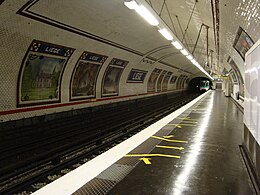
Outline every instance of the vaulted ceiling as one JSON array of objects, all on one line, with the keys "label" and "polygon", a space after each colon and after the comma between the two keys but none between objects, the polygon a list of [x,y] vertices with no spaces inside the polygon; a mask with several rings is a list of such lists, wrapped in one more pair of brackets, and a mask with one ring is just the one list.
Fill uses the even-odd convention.
[{"label": "vaulted ceiling", "polygon": [[[235,61],[241,71],[244,72],[244,61],[233,47],[234,42],[237,34],[238,28],[242,27],[255,42],[260,38],[260,4],[258,0],[177,0],[146,0],[151,6],[161,17],[168,25],[179,39],[184,41],[183,42],[191,52],[194,50],[195,43],[199,33],[202,24],[209,26],[208,33],[208,52],[210,50],[213,57],[212,66],[214,72],[221,73],[224,67],[229,70],[230,68],[227,62],[229,55]],[[194,54],[202,66],[206,63],[207,46],[207,31],[205,25],[202,29]],[[212,59],[210,54],[209,61]]]},{"label": "vaulted ceiling", "polygon": [[[205,69],[220,74],[225,66],[229,71],[230,67],[227,62],[229,55],[235,61],[241,71],[244,72],[244,61],[233,47],[238,28],[242,27],[255,42],[260,38],[260,25],[259,21],[260,17],[260,5],[258,0],[156,0],[137,0],[146,2],[149,7],[153,9],[175,35],[194,56],[203,67],[207,61],[207,54],[209,54],[208,60],[210,68]],[[58,1],[47,0],[43,1],[38,1],[29,11],[39,14],[56,22],[65,24],[70,27],[89,33],[89,35],[93,34],[103,40],[112,42],[141,55],[140,61],[145,60],[151,61],[151,63],[162,61],[172,66],[195,74],[200,72],[191,62],[176,49],[172,46],[170,41],[168,41],[158,33],[158,28],[150,25],[144,20],[134,11],[127,8],[124,4],[124,0],[66,0]],[[207,39],[207,27],[208,29],[208,42]]]}]

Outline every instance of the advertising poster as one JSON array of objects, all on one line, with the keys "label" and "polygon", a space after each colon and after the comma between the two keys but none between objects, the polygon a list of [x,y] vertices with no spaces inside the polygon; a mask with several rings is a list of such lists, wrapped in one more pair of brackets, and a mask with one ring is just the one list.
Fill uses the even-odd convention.
[{"label": "advertising poster", "polygon": [[[259,147],[260,141],[260,54],[260,44],[259,46],[260,41],[258,41],[255,48],[247,53],[245,67],[245,90],[244,119],[244,123],[254,138],[253,139],[249,138],[246,136],[244,141],[248,149],[252,150],[252,151]],[[257,161],[259,160],[255,157],[251,159],[256,159]],[[257,154],[258,150],[255,150],[257,151],[251,153],[251,154],[256,152]],[[255,138],[256,142],[255,144],[254,141]],[[246,141],[248,139],[251,141]]]},{"label": "advertising poster", "polygon": [[230,73],[230,75],[234,84],[237,84],[237,80],[236,76],[232,70]]},{"label": "advertising poster", "polygon": [[167,91],[168,89],[168,83],[170,78],[173,73],[172,72],[168,72],[164,78],[163,80],[162,91]]},{"label": "advertising poster", "polygon": [[102,96],[115,96],[119,95],[119,83],[121,75],[124,69],[128,63],[128,61],[126,61],[119,59],[113,58],[109,64],[104,75],[102,85]]},{"label": "advertising poster", "polygon": [[140,70],[134,69],[132,69],[129,74],[127,79],[127,83],[143,83],[147,73],[147,71]]},{"label": "advertising poster", "polygon": [[186,80],[186,84],[189,84],[190,78],[187,78]]},{"label": "advertising poster", "polygon": [[160,73],[161,73],[162,70],[160,69],[155,68],[151,74],[148,81],[147,88],[147,92],[155,92],[156,86],[156,82],[158,78]]},{"label": "advertising poster", "polygon": [[177,80],[177,76],[173,75],[172,76],[172,77],[170,81],[170,84],[175,84],[176,80]]},{"label": "advertising poster", "polygon": [[227,61],[230,65],[236,78],[237,78],[237,81],[235,81],[239,83],[239,89],[240,95],[242,95],[243,97],[244,93],[244,88],[243,90],[244,81],[240,71],[237,65],[231,57],[229,55],[229,57]]},{"label": "advertising poster", "polygon": [[60,91],[62,75],[66,64],[68,60],[74,51],[74,49],[48,43],[40,41],[34,40],[31,44],[24,58],[23,63],[20,70],[18,88],[18,106],[26,106],[44,104],[49,103],[60,102]]},{"label": "advertising poster", "polygon": [[99,71],[101,67],[108,57],[106,56],[88,52],[83,52],[83,53],[77,63],[73,72],[72,80],[71,85],[71,100],[76,100],[80,99],[93,98],[96,96],[96,83]]},{"label": "advertising poster", "polygon": [[223,68],[222,73],[222,75],[227,75],[228,73],[227,69],[225,68]]},{"label": "advertising poster", "polygon": [[164,70],[159,76],[158,80],[157,81],[157,92],[161,92],[162,90],[162,83],[163,79],[165,76],[167,72],[167,71]]},{"label": "advertising poster", "polygon": [[244,61],[245,59],[245,55],[248,50],[253,46],[254,42],[244,30],[240,27],[239,27],[233,46],[243,59]]},{"label": "advertising poster", "polygon": [[176,85],[176,89],[180,89],[181,87],[181,81],[183,77],[183,75],[181,75],[177,78]]},{"label": "advertising poster", "polygon": [[183,77],[181,81],[181,87],[183,90],[185,82],[185,81],[187,77],[188,76],[183,75]]}]

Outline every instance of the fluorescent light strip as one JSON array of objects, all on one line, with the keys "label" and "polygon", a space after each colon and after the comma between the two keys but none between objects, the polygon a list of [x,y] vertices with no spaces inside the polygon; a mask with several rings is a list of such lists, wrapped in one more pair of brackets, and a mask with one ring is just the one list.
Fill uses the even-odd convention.
[{"label": "fluorescent light strip", "polygon": [[[124,3],[125,6],[132,10],[134,10],[141,16],[150,24],[153,26],[157,26],[159,25],[159,21],[156,18],[146,7],[142,5],[138,5],[138,3],[134,0],[125,0]],[[202,67],[184,47],[183,49],[183,47],[179,41],[173,41],[172,44],[174,46],[181,51],[181,53],[187,57],[187,59],[191,60],[192,64],[196,66],[196,67],[200,69],[200,71],[207,75],[207,76],[213,80],[214,80]],[[172,33],[170,30],[170,32],[165,28],[161,28],[163,29],[157,30],[168,40],[173,40],[173,36],[170,34]]]},{"label": "fluorescent light strip", "polygon": [[124,1],[124,5],[130,9],[133,10],[138,8],[138,5],[136,1],[132,0],[128,1]]},{"label": "fluorescent light strip", "polygon": [[187,55],[186,58],[190,60],[194,59],[193,58],[191,55]]},{"label": "fluorescent light strip", "polygon": [[194,65],[202,72],[212,80],[214,80],[214,78],[209,75],[207,71],[203,70],[205,69],[203,68],[202,67],[195,59],[192,59],[191,61],[193,65]]},{"label": "fluorescent light strip", "polygon": [[180,50],[181,49],[183,48],[181,44],[177,41],[173,41],[172,44],[174,47],[175,45],[175,48]]},{"label": "fluorescent light strip", "polygon": [[180,50],[182,54],[186,56],[187,54],[188,56],[188,51],[185,49],[181,49],[183,50]]},{"label": "fluorescent light strip", "polygon": [[147,22],[153,26],[155,26],[159,25],[159,22],[147,8],[142,5],[141,5],[137,7],[136,6],[135,10],[138,14],[144,18]]},{"label": "fluorescent light strip", "polygon": [[196,65],[196,61],[197,60],[193,59],[191,61],[193,65]]},{"label": "fluorescent light strip", "polygon": [[161,29],[158,30],[160,33],[161,34],[168,40],[173,40],[173,37],[170,33],[166,28]]}]

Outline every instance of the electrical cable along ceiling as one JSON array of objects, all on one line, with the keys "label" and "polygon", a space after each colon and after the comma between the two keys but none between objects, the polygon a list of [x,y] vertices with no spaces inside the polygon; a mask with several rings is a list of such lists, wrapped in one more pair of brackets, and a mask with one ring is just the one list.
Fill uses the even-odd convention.
[{"label": "electrical cable along ceiling", "polygon": [[[193,0],[181,1],[164,1],[152,0],[148,0],[151,6],[156,10],[162,10],[161,18],[170,26],[172,26],[173,31],[178,38],[182,40],[183,43],[186,47],[198,60],[203,66],[209,70],[208,66],[213,69],[216,63],[216,55],[210,55],[215,51],[214,32],[213,23],[213,19],[211,11],[211,1],[197,1]],[[205,17],[201,18],[203,14]]]},{"label": "electrical cable along ceiling", "polygon": [[226,61],[230,55],[236,62],[241,72],[244,70],[244,62],[239,55],[239,54],[233,47],[237,32],[240,26],[256,43],[260,36],[260,25],[259,21],[260,17],[259,13],[260,5],[258,1],[252,0],[248,1],[244,0],[238,1],[234,0],[230,1],[226,0],[221,1],[217,0],[193,0],[177,1],[163,0],[165,1],[157,0],[145,0],[155,11],[169,27],[176,36],[194,56],[201,65],[205,67],[207,71],[210,71],[216,74],[221,74],[224,68],[229,69],[231,68]]},{"label": "electrical cable along ceiling", "polygon": [[[175,15],[182,34],[178,37],[176,29],[171,15],[172,15],[168,8],[166,0],[163,1],[159,12],[156,9],[152,1],[134,0],[125,0],[124,2],[125,6],[129,8],[130,10],[134,10],[144,19],[151,25],[157,27],[158,32],[167,40],[171,42],[174,47],[190,61],[190,63],[197,67],[200,71],[210,78],[213,79],[208,73],[200,64],[196,59],[195,52],[192,54],[188,48],[189,46],[193,46],[192,41],[189,37],[188,33],[188,29],[191,22],[192,17],[195,12],[195,9],[197,1],[194,4],[186,26],[184,32],[180,22],[177,15]],[[168,16],[167,18],[170,20],[171,27],[163,17],[164,6]],[[208,59],[207,51],[206,55],[206,59]],[[208,40],[206,44],[208,49]],[[207,60],[206,64],[207,66],[209,62]],[[208,32],[207,34],[207,41],[208,39]],[[176,34],[172,33],[175,31]]]}]

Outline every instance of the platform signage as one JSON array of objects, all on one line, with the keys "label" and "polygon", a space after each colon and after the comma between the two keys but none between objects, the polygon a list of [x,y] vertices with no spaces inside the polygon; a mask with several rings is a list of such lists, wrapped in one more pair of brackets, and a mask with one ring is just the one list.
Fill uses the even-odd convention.
[{"label": "platform signage", "polygon": [[44,104],[58,102],[60,102],[61,90],[60,91],[63,72],[68,61],[75,49],[41,41],[33,40],[23,60],[19,75],[18,86],[18,99],[17,107]]},{"label": "platform signage", "polygon": [[74,49],[67,48],[62,46],[55,45],[50,43],[46,43],[41,41],[34,40],[31,45],[30,47],[30,51],[35,52],[41,53],[44,54],[50,54],[65,57],[71,56],[72,52],[73,54]]},{"label": "platform signage", "polygon": [[70,100],[75,100],[91,98],[95,98],[96,94],[96,83],[98,76],[99,71],[101,67],[108,57],[103,55],[98,54],[84,51],[76,65],[73,72],[71,81],[70,86]]},{"label": "platform signage", "polygon": [[98,54],[89,52],[83,52],[83,53],[80,58],[81,60],[88,61],[96,62],[100,63],[104,63],[108,57],[103,55]]},{"label": "platform signage", "polygon": [[119,59],[113,58],[109,64],[110,66],[113,65],[124,67],[128,64],[128,61],[123,60]]},{"label": "platform signage", "polygon": [[147,71],[140,70],[136,69],[132,69],[129,74],[127,80],[128,83],[143,83],[147,73]]}]

